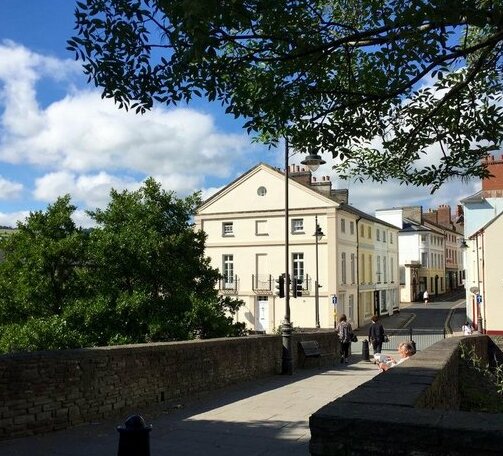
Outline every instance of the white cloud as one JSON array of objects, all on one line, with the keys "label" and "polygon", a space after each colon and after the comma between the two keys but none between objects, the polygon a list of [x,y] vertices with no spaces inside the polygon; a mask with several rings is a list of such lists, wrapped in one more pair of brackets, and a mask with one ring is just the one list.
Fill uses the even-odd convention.
[{"label": "white cloud", "polygon": [[62,79],[77,71],[79,67],[75,62],[68,60],[61,60],[36,54],[24,47],[4,39],[0,45],[0,80],[3,84],[0,99],[5,108],[2,117],[2,127],[11,135],[19,135],[24,136],[35,134],[44,128],[44,119],[36,100],[35,83],[43,76],[49,76],[53,79]]},{"label": "white cloud", "polygon": [[201,197],[202,201],[204,201],[208,199],[215,194],[224,188],[224,186],[220,186],[222,187],[216,187],[206,188],[201,190]]},{"label": "white cloud", "polygon": [[172,182],[177,186],[174,190],[190,188],[190,184],[201,184],[205,176],[226,177],[247,144],[247,138],[242,134],[227,134],[218,131],[211,115],[185,108],[167,109],[157,108],[143,115],[118,109],[111,100],[103,100],[98,92],[89,90],[82,91],[74,90],[65,97],[50,104],[44,110],[37,104],[35,84],[38,79],[48,75],[49,69],[58,74],[71,72],[72,64],[43,57],[15,44],[4,42],[0,47],[0,64],[1,100],[5,107],[0,126],[0,160],[15,164],[25,164],[43,167],[55,172],[88,173],[102,171],[117,173],[137,173],[163,176],[164,182]]},{"label": "white cloud", "polygon": [[96,224],[86,212],[82,210],[77,210],[72,214],[72,219],[74,222],[78,227],[87,228],[91,228],[96,226]]},{"label": "white cloud", "polygon": [[[422,187],[401,185],[396,179],[381,183],[369,181],[359,182],[339,179],[332,167],[336,162],[330,154],[326,153],[321,156],[327,163],[318,169],[313,175],[320,181],[323,176],[327,176],[332,181],[332,188],[349,189],[349,203],[356,208],[365,212],[370,215],[374,215],[376,209],[422,205],[424,210],[437,208],[441,204],[447,204],[454,211],[460,200],[477,192],[481,187],[480,181],[475,180],[465,183],[458,179],[445,182],[435,193],[431,195],[429,187]],[[290,164],[300,164],[304,157],[300,154],[293,156],[290,160]],[[276,165],[284,168],[280,165],[282,152],[278,151],[278,159]]]},{"label": "white cloud", "polygon": [[19,211],[15,212],[7,213],[0,212],[0,225],[3,226],[16,227],[18,221],[22,221],[23,222],[28,217],[30,212],[28,211]]},{"label": "white cloud", "polygon": [[0,200],[6,200],[13,199],[19,197],[23,189],[23,185],[20,183],[14,182],[10,180],[4,178],[0,175]]},{"label": "white cloud", "polygon": [[87,209],[104,208],[109,201],[110,190],[113,188],[119,191],[126,189],[135,190],[141,186],[141,182],[135,181],[131,179],[117,177],[103,172],[97,174],[79,175],[66,171],[60,171],[47,174],[35,181],[34,198],[49,203],[55,201],[58,197],[66,194],[70,194],[74,203],[82,203]]}]

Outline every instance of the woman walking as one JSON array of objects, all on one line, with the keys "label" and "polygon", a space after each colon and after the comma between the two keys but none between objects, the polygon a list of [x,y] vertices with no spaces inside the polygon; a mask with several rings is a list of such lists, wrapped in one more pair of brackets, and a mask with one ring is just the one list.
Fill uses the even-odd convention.
[{"label": "woman walking", "polygon": [[347,318],[345,314],[342,314],[339,320],[336,330],[338,334],[341,344],[341,358],[340,363],[348,363],[349,351],[350,343],[351,345],[352,330],[351,323],[347,322]]},{"label": "woman walking", "polygon": [[379,320],[379,315],[375,315],[371,318],[372,322],[369,328],[368,337],[371,343],[373,348],[374,354],[381,353],[382,349],[382,345],[384,340],[384,330],[383,326]]}]

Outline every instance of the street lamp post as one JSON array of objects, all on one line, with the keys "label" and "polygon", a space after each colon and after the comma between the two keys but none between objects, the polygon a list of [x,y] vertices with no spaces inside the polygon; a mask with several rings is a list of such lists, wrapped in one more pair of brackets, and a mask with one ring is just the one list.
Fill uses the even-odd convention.
[{"label": "street lamp post", "polygon": [[[289,168],[289,147],[288,138],[285,138],[285,154],[284,158],[285,170],[285,316],[282,325],[282,374],[293,375],[292,348],[292,340],[291,342],[292,327],[290,317],[290,290],[289,259]],[[310,154],[300,163],[308,166],[313,173],[319,166],[326,163],[321,157],[315,154]]]},{"label": "street lamp post", "polygon": [[293,375],[292,350],[291,336],[292,328],[290,318],[290,287],[289,264],[289,179],[289,148],[288,139],[285,137],[285,315],[284,320],[282,323],[282,373],[288,375]]},{"label": "street lamp post", "polygon": [[315,217],[315,234],[314,232],[315,240],[315,268],[316,272],[315,287],[315,316],[316,328],[320,328],[319,303],[319,272],[318,249],[319,242],[324,235],[318,223],[317,214]]}]

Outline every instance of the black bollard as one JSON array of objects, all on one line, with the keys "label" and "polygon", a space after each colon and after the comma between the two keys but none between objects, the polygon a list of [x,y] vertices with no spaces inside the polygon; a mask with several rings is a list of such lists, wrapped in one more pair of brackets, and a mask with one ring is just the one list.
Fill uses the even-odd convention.
[{"label": "black bollard", "polygon": [[362,359],[366,361],[370,361],[369,352],[369,343],[367,339],[364,339],[362,342]]},{"label": "black bollard", "polygon": [[415,354],[417,350],[416,349],[416,344],[414,340],[411,340],[410,342],[413,347],[414,353]]},{"label": "black bollard", "polygon": [[152,426],[150,425],[146,425],[144,419],[139,415],[134,415],[129,417],[128,417],[123,426],[118,426],[117,429],[120,435],[118,451],[117,456],[150,456],[150,451],[149,436]]}]

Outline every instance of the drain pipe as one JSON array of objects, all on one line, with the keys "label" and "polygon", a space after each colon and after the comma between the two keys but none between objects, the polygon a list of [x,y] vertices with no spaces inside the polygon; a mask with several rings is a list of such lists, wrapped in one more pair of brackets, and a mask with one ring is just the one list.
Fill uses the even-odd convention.
[{"label": "drain pipe", "polygon": [[[356,219],[356,279],[357,285],[356,289],[357,293],[357,300],[358,304],[357,311],[358,327],[360,327],[360,313],[361,315],[360,309],[361,305],[360,300],[360,287],[359,264],[359,221],[361,220],[361,216]],[[362,324],[363,326],[363,322],[362,320]]]}]

